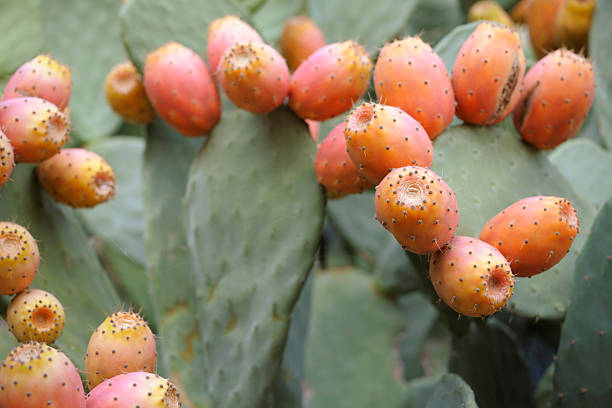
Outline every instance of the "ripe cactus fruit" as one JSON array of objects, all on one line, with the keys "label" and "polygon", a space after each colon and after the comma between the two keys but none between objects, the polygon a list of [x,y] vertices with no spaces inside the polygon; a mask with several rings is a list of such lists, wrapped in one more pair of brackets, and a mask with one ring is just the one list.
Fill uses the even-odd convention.
[{"label": "ripe cactus fruit", "polygon": [[236,16],[232,15],[228,15],[215,20],[208,26],[207,41],[207,59],[213,74],[216,74],[219,62],[227,49],[233,47],[236,43],[243,42],[264,43],[264,41],[254,28]]},{"label": "ripe cactus fruit", "polygon": [[438,251],[452,238],[458,225],[458,208],[455,194],[442,178],[429,169],[415,166],[408,166],[395,169],[384,178],[376,188],[375,201],[376,218],[385,228],[391,232],[404,249],[419,254],[423,254]]},{"label": "ripe cactus fruit", "polygon": [[579,223],[575,209],[570,202],[563,198],[547,196],[534,196],[517,201],[488,221],[479,234],[480,239],[496,247],[509,261],[514,274],[521,277],[533,276],[549,269],[558,263],[568,252],[579,230]]},{"label": "ripe cactus fruit", "polygon": [[181,403],[180,396],[175,386],[169,381],[156,375],[145,372],[131,372],[116,376],[103,382],[93,389],[87,396],[87,408],[107,408],[111,407],[124,408],[130,408],[134,407],[145,408],[181,408]]},{"label": "ripe cactus fruit", "polygon": [[141,75],[130,61],[126,61],[115,66],[110,70],[106,77],[104,86],[106,98],[109,104],[114,111],[126,121],[136,123],[148,123],[154,120],[156,115],[154,110],[146,95]]},{"label": "ripe cactus fruit", "polygon": [[529,32],[532,45],[538,59],[543,57],[548,52],[555,49],[559,46],[554,30],[554,22],[561,6],[567,0],[530,0],[530,4],[529,9],[526,14],[526,21],[529,27]]},{"label": "ripe cactus fruit", "polygon": [[239,107],[253,113],[267,113],[272,111],[283,103],[289,92],[289,70],[283,57],[269,45],[261,43],[238,43],[227,49],[219,63],[217,77],[223,89],[230,100]]},{"label": "ripe cactus fruit", "polygon": [[531,0],[519,0],[512,8],[510,11],[510,15],[513,21],[518,24],[522,24],[526,23],[527,16],[529,12]]},{"label": "ripe cactus fruit", "polygon": [[4,408],[30,408],[55,407],[86,408],[86,401],[84,391],[78,371],[65,354],[42,343],[32,342],[17,346],[10,352],[0,368],[0,406]]},{"label": "ripe cactus fruit", "polygon": [[467,123],[482,125],[489,125],[499,123],[513,111],[519,101],[520,93],[520,85],[523,79],[525,71],[525,59],[518,33],[513,30],[503,26],[483,21],[474,31],[463,45],[458,54],[452,72],[451,79],[457,103],[456,115]]},{"label": "ripe cactus fruit", "polygon": [[42,161],[56,154],[68,140],[70,124],[65,115],[52,103],[36,97],[19,97],[0,102],[0,126],[10,141],[14,150],[15,162],[22,163],[33,163]]},{"label": "ripe cactus fruit", "polygon": [[343,122],[336,126],[319,146],[315,157],[314,166],[318,181],[326,188],[328,199],[339,198],[349,194],[353,194],[360,193],[371,188],[375,185],[360,174],[358,169],[349,156],[347,152],[344,134],[345,123]]},{"label": "ripe cactus fruit", "polygon": [[0,186],[7,182],[11,174],[15,164],[14,159],[14,155],[13,148],[9,140],[2,130],[0,130]]},{"label": "ripe cactus fruit", "polygon": [[589,33],[596,4],[596,0],[566,0],[559,9],[554,24],[555,36],[558,44],[578,52],[587,48]]},{"label": "ripe cactus fruit", "polygon": [[200,56],[190,49],[175,42],[171,42],[148,54],[145,64],[144,75],[144,84],[146,93],[156,112],[171,126],[184,135],[193,137],[202,136],[210,132],[221,118],[221,108],[219,94],[212,77],[205,63]]},{"label": "ripe cactus fruit", "polygon": [[312,54],[296,69],[291,79],[289,104],[296,114],[303,119],[311,119],[319,121],[326,120],[341,114],[349,109],[366,91],[368,87],[372,68],[372,63],[364,48],[354,41],[338,42],[320,48]]},{"label": "ripe cactus fruit", "polygon": [[433,163],[433,145],[424,128],[413,117],[396,107],[371,103],[364,103],[353,110],[347,118],[344,132],[348,154],[353,161],[359,168],[360,173],[377,185],[392,169],[409,165],[428,167]]},{"label": "ripe cactus fruit", "polygon": [[492,0],[481,0],[473,4],[470,8],[468,14],[468,21],[472,22],[476,21],[485,20],[496,22],[509,27],[513,27],[513,22],[510,16],[498,3]]},{"label": "ripe cactus fruit", "polygon": [[65,315],[63,307],[57,298],[50,293],[39,289],[27,289],[19,294],[12,300],[7,309],[7,322],[11,331],[18,340],[23,343],[33,341],[48,343],[53,343],[62,333],[65,323]]},{"label": "ripe cactus fruit", "polygon": [[438,295],[449,306],[460,314],[475,317],[491,315],[505,306],[513,293],[514,287],[514,281],[510,266],[502,254],[494,247],[478,239],[464,236],[455,236],[442,250],[433,254],[430,260],[429,274],[432,283]]},{"label": "ripe cactus fruit", "polygon": [[85,359],[86,376],[90,390],[102,382],[122,373],[139,371],[154,372],[156,367],[156,344],[154,336],[147,324],[138,313],[118,311],[109,316],[93,333],[89,342]]},{"label": "ripe cactus fruit", "polygon": [[71,72],[69,67],[62,64],[49,55],[40,55],[24,64],[11,76],[3,94],[1,100],[5,100],[20,97],[38,97],[54,104],[61,110],[66,108],[70,100],[72,83],[71,80]]},{"label": "ripe cactus fruit", "polygon": [[561,49],[549,54],[535,64],[529,71],[525,77],[521,99],[513,117],[515,127],[525,141],[540,149],[551,149],[571,138],[578,132],[590,109],[593,102],[595,91],[595,82],[593,68],[590,61],[566,49]]},{"label": "ripe cactus fruit", "polygon": [[36,241],[32,236],[27,229],[20,225],[10,222],[0,222],[0,294],[4,294],[11,295],[22,291],[30,285],[37,273],[40,262],[40,256],[38,247]]},{"label": "ripe cactus fruit", "polygon": [[286,60],[289,68],[292,72],[315,51],[327,44],[323,33],[313,20],[306,16],[296,16],[290,18],[285,22],[279,42],[281,53]]},{"label": "ripe cactus fruit", "polygon": [[402,40],[398,40],[386,45],[381,51],[374,72],[374,82],[377,98],[382,103],[400,108],[420,122],[432,140],[451,124],[455,110],[455,101],[452,86],[445,66],[442,60],[429,45],[417,37],[409,37]]},{"label": "ripe cactus fruit", "polygon": [[37,165],[37,173],[39,182],[52,197],[57,201],[76,208],[92,207],[106,201],[115,195],[115,178],[113,170],[103,158],[96,153],[80,148],[63,149],[63,151]]}]

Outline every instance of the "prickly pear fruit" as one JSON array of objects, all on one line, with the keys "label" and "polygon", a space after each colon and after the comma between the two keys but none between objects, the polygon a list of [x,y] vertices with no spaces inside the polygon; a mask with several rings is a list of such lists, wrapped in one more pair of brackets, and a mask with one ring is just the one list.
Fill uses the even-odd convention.
[{"label": "prickly pear fruit", "polygon": [[385,228],[391,232],[404,249],[419,254],[423,254],[438,251],[452,238],[458,225],[458,208],[455,194],[442,178],[429,169],[415,166],[408,166],[395,169],[384,178],[376,188],[375,201],[376,218]]},{"label": "prickly pear fruit", "polygon": [[326,188],[328,199],[339,198],[349,194],[353,194],[360,193],[375,186],[375,184],[369,181],[359,174],[359,170],[350,158],[347,152],[344,134],[345,123],[343,122],[336,126],[319,146],[315,157],[314,166],[318,181]]},{"label": "prickly pear fruit", "polygon": [[579,131],[592,105],[595,92],[595,82],[593,68],[590,61],[568,50],[562,49],[549,54],[535,64],[528,72],[523,83],[523,90],[519,104],[514,113],[513,119],[515,127],[525,141],[540,149],[551,149],[571,138]]},{"label": "prickly pear fruit", "polygon": [[0,368],[0,406],[4,408],[37,408],[46,407],[69,408],[86,408],[86,401],[84,391],[78,371],[65,354],[42,343],[32,342],[17,346],[10,352]]},{"label": "prickly pear fruit", "polygon": [[62,305],[56,297],[50,293],[39,289],[27,289],[16,296],[10,303],[7,309],[7,322],[11,331],[18,340],[23,343],[33,341],[48,343],[53,343],[61,334],[64,328],[65,322],[65,313]]},{"label": "prickly pear fruit", "polygon": [[69,67],[62,64],[49,55],[39,55],[21,66],[10,78],[1,99],[5,100],[18,97],[38,97],[54,104],[61,110],[66,108],[70,100],[72,83],[71,80],[71,72]]},{"label": "prickly pear fruit", "polygon": [[526,23],[527,15],[529,12],[530,4],[532,0],[520,0],[511,8],[510,15],[513,21],[518,24],[522,24]]},{"label": "prickly pear fruit", "polygon": [[431,255],[429,271],[431,281],[438,295],[449,306],[460,314],[475,317],[491,315],[505,306],[513,293],[514,281],[509,263],[496,248],[478,239],[464,236],[456,236],[441,250]]},{"label": "prickly pear fruit", "polygon": [[156,115],[154,110],[146,95],[141,75],[136,68],[131,62],[127,61],[113,67],[106,77],[104,86],[106,98],[113,111],[127,121],[135,123],[148,123],[154,120]]},{"label": "prickly pear fruit", "polygon": [[305,16],[297,16],[289,18],[285,23],[279,42],[281,53],[286,60],[289,68],[292,72],[313,53],[320,48],[326,45],[326,41],[323,33],[313,20]]},{"label": "prickly pear fruit", "polygon": [[308,119],[304,120],[308,126],[309,132],[311,136],[315,142],[318,142],[319,138],[320,128],[320,122]]},{"label": "prickly pear fruit", "polygon": [[291,79],[289,104],[296,114],[303,119],[311,119],[319,121],[326,120],[341,114],[349,109],[366,91],[368,87],[372,68],[372,62],[364,49],[357,43],[352,41],[331,44],[320,48],[312,54],[296,69]]},{"label": "prickly pear fruit", "polygon": [[94,331],[89,342],[85,359],[86,376],[90,390],[105,380],[125,372],[144,371],[151,373],[155,371],[157,354],[155,338],[148,325],[138,313],[118,311],[106,318],[104,322]]},{"label": "prickly pear fruit", "polygon": [[145,408],[178,408],[182,407],[179,394],[175,386],[169,381],[156,375],[145,372],[131,372],[116,376],[101,383],[90,392],[87,397],[87,408],[108,408],[112,407],[123,408],[130,408],[134,407]]},{"label": "prickly pear fruit", "polygon": [[15,162],[22,163],[33,163],[42,161],[56,154],[68,140],[70,124],[65,115],[52,103],[36,97],[27,97],[23,98],[15,98],[0,102],[0,126],[10,141],[14,150]]},{"label": "prickly pear fruit", "polygon": [[20,225],[10,222],[0,222],[0,294],[14,294],[22,291],[30,285],[37,273],[40,262],[40,256],[37,243],[28,230]]},{"label": "prickly pear fruit", "polygon": [[373,103],[364,103],[353,110],[347,118],[344,132],[348,154],[352,160],[358,167],[361,174],[377,185],[392,169],[409,165],[428,167],[433,163],[433,145],[424,128],[416,120],[399,108]]},{"label": "prickly pear fruit", "polygon": [[509,261],[514,274],[521,277],[533,276],[549,269],[558,263],[568,252],[579,230],[579,223],[575,209],[570,202],[563,198],[546,196],[535,196],[519,200],[502,211],[486,223],[479,235],[480,239],[496,247]]},{"label": "prickly pear fruit", "polygon": [[452,72],[451,79],[457,103],[456,115],[467,123],[482,125],[489,125],[499,123],[513,111],[519,101],[520,93],[520,85],[523,79],[525,71],[525,59],[518,33],[513,30],[503,26],[483,21],[474,31],[463,45],[458,54]]},{"label": "prickly pear fruit", "polygon": [[492,0],[482,0],[473,4],[468,11],[468,21],[472,22],[476,21],[485,20],[495,22],[509,27],[513,27],[513,21],[505,10],[496,2]]},{"label": "prickly pear fruit", "polygon": [[0,186],[2,186],[9,178],[15,165],[13,148],[8,138],[1,129],[0,131]]},{"label": "prickly pear fruit", "polygon": [[377,98],[382,103],[400,108],[422,124],[430,138],[433,139],[451,124],[455,110],[455,100],[451,82],[443,61],[433,50],[429,45],[417,37],[409,37],[402,40],[397,40],[386,45],[381,51],[374,70],[374,82]]},{"label": "prickly pear fruit", "polygon": [[531,0],[530,6],[526,16],[526,21],[529,27],[529,32],[532,45],[535,52],[538,58],[542,58],[547,53],[559,47],[554,29],[554,22],[560,8],[565,0]]},{"label": "prickly pear fruit", "polygon": [[236,16],[232,15],[228,15],[215,20],[208,26],[207,43],[207,57],[212,73],[216,74],[219,63],[225,51],[239,42],[265,43],[254,28]]},{"label": "prickly pear fruit", "polygon": [[171,42],[148,54],[146,59],[144,73],[144,84],[146,93],[156,112],[171,126],[184,135],[193,137],[202,136],[210,132],[221,118],[221,107],[219,94],[212,77],[205,63],[200,56],[190,49],[175,42]]},{"label": "prickly pear fruit", "polygon": [[39,182],[56,201],[77,208],[92,207],[104,202],[115,195],[115,178],[113,170],[104,159],[95,153],[81,148],[65,149],[37,166],[37,173]]},{"label": "prickly pear fruit", "polygon": [[587,48],[589,33],[592,21],[593,14],[597,0],[566,0],[563,5],[559,8],[554,24],[554,28],[557,42],[559,46],[563,46],[578,52]]},{"label": "prickly pear fruit", "polygon": [[283,103],[289,92],[289,82],[290,76],[288,67],[283,57],[269,45],[261,43],[238,43],[227,49],[219,63],[217,77],[228,98],[237,106],[252,113],[267,113],[272,111]]}]

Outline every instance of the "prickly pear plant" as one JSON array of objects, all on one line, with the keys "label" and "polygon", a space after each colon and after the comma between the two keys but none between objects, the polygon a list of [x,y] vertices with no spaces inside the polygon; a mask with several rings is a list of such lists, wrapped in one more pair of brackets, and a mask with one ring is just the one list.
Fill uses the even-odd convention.
[{"label": "prickly pear plant", "polygon": [[135,67],[131,62],[127,61],[113,67],[109,72],[105,79],[104,87],[107,100],[115,113],[116,113],[128,122],[141,123],[150,123],[155,117],[155,112],[145,93],[142,77]]},{"label": "prickly pear plant", "polygon": [[14,150],[9,140],[5,134],[0,129],[0,188],[8,180],[13,170],[15,164],[14,157]]},{"label": "prickly pear plant", "polygon": [[1,278],[0,293],[5,294],[16,294],[27,288],[31,284],[38,270],[40,263],[40,255],[38,246],[36,241],[29,231],[22,226],[11,222],[0,222],[0,274]]},{"label": "prickly pear plant", "polygon": [[316,50],[327,44],[323,33],[313,20],[306,16],[297,16],[289,19],[284,23],[283,31],[279,40],[279,46],[282,54],[286,60],[289,68],[292,72]]},{"label": "prickly pear plant", "polygon": [[50,293],[39,289],[27,289],[14,297],[7,308],[7,323],[11,331],[20,342],[25,343],[32,341],[48,343],[54,343],[62,333],[65,325],[65,312],[63,307],[57,298]]},{"label": "prickly pear plant", "polygon": [[255,29],[235,15],[228,15],[221,18],[216,19],[208,26],[206,55],[212,72],[216,76],[220,62],[223,58],[223,54],[238,43],[252,43],[256,44],[263,43],[262,39]]}]

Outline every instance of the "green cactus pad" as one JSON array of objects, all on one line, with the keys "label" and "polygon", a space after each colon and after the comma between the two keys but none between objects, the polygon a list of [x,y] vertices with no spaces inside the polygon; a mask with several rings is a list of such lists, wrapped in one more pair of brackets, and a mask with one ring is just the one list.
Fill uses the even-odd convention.
[{"label": "green cactus pad", "polygon": [[612,406],[612,324],[612,298],[610,294],[612,287],[612,236],[612,198],[602,208],[594,222],[587,242],[576,264],[576,271],[571,294],[572,300],[562,327],[554,379],[555,400],[554,407],[608,407]]},{"label": "green cactus pad", "polygon": [[600,135],[605,145],[608,149],[612,149],[612,68],[609,63],[612,59],[612,43],[610,39],[612,36],[612,27],[609,22],[612,17],[612,2],[608,1],[599,1],[596,7],[596,11],[593,16],[593,23],[590,31],[589,46],[589,52],[594,61],[596,76],[595,76],[597,87],[593,109],[595,113]]},{"label": "green cactus pad", "polygon": [[536,408],[551,408],[554,396],[553,381],[553,377],[555,368],[555,364],[553,362],[546,370],[541,378],[537,387],[536,388],[534,396],[536,405]]},{"label": "green cactus pad", "polygon": [[14,71],[26,61],[36,56],[43,49],[42,34],[42,22],[40,10],[40,6],[41,0],[24,0],[20,1],[8,0],[0,0],[0,27],[4,27],[2,41],[0,41],[0,76],[8,75],[12,75]]},{"label": "green cactus pad", "polygon": [[304,122],[284,108],[267,115],[254,115],[237,110],[226,116],[213,132],[208,142],[196,157],[190,172],[186,198],[189,245],[196,278],[200,327],[204,343],[205,371],[204,385],[216,407],[259,407],[278,371],[288,329],[289,317],[307,273],[311,268],[322,228],[325,201],[313,169],[315,146]]},{"label": "green cactus pad", "polygon": [[402,31],[406,35],[419,35],[425,41],[431,43],[436,42],[456,27],[464,22],[464,16],[460,8],[457,0],[421,0]]},{"label": "green cactus pad", "polygon": [[255,27],[267,43],[272,44],[277,44],[282,33],[285,21],[291,17],[300,14],[304,7],[304,0],[268,0],[253,13],[253,22]]},{"label": "green cactus pad", "polygon": [[8,325],[4,318],[0,318],[0,361],[5,359],[8,354],[18,343],[13,334],[9,330]]},{"label": "green cactus pad", "polygon": [[440,380],[434,389],[431,396],[427,402],[425,408],[442,408],[451,407],[474,408],[478,408],[475,399],[474,393],[467,383],[459,376],[451,374],[445,374]]}]

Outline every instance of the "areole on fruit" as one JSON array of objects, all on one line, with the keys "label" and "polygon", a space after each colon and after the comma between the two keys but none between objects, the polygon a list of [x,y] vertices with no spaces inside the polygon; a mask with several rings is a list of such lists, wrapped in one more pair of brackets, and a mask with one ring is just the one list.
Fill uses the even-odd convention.
[{"label": "areole on fruit", "polygon": [[50,293],[39,289],[28,289],[18,295],[12,300],[7,309],[7,322],[11,331],[20,342],[35,341],[49,343],[54,343],[62,333],[65,323],[65,315],[63,307],[57,298]]}]

